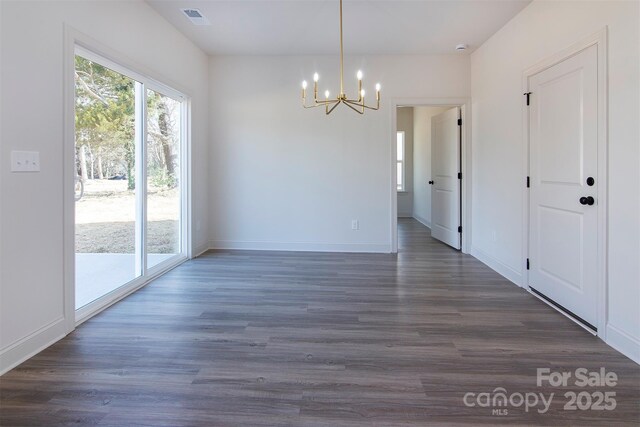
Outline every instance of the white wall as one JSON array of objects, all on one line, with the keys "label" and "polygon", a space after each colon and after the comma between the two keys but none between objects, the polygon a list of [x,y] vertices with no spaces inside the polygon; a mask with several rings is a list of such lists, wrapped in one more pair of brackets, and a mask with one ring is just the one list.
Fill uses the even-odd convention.
[{"label": "white wall", "polygon": [[414,191],[413,204],[413,217],[429,227],[431,226],[431,194],[432,186],[427,183],[434,178],[431,175],[431,117],[447,110],[449,107],[437,107],[421,106],[413,108],[414,142],[414,154],[413,187]]},{"label": "white wall", "polygon": [[608,26],[609,34],[609,207],[608,324],[605,341],[640,362],[640,225],[639,120],[640,114],[639,3],[630,1],[586,1],[580,2],[534,1],[471,55],[473,114],[473,253],[505,275],[521,285],[523,280],[522,261],[524,257],[522,248],[524,180],[523,157],[524,152],[522,111],[524,107],[522,93],[522,72],[543,59]]},{"label": "white wall", "polygon": [[[376,82],[382,83],[383,103],[380,112],[369,111],[362,117],[342,105],[327,117],[321,109],[305,110],[300,106],[300,82],[304,79],[310,80],[315,70],[320,73],[320,89],[335,92],[338,87],[339,62],[337,57],[310,56],[214,57],[210,61],[211,85],[211,151],[210,202],[212,247],[387,252],[391,251],[391,145],[394,141],[390,98],[469,97],[469,57],[462,55],[345,57],[345,89],[352,94],[355,90],[355,72],[361,68],[365,74],[365,86],[369,93]],[[360,231],[351,231],[351,219],[360,220]]]},{"label": "white wall", "polygon": [[[0,372],[30,353],[60,338],[67,330],[61,319],[63,315],[63,186],[63,24],[67,24],[161,76],[166,84],[177,84],[192,95],[193,181],[195,220],[194,246],[199,249],[207,246],[208,195],[207,189],[208,127],[208,57],[204,54],[146,4],[140,1],[108,2],[4,1],[0,2],[1,17],[1,146],[0,153],[1,201],[0,332]],[[34,150],[40,152],[42,172],[33,174],[9,173],[10,150]]]},{"label": "white wall", "polygon": [[414,137],[413,114],[413,107],[397,107],[397,130],[405,132],[405,186],[405,192],[397,192],[397,213],[398,217],[411,217],[413,214],[413,193],[414,154],[413,141]]}]

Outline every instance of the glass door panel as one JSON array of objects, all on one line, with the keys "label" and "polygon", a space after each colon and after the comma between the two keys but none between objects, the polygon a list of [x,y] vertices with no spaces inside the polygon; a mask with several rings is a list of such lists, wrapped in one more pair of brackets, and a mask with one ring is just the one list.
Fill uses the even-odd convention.
[{"label": "glass door panel", "polygon": [[76,151],[75,237],[76,267],[76,309],[84,306],[140,276],[140,248],[136,249],[136,211],[136,146],[135,123],[136,102],[135,87],[140,84],[126,76],[76,54],[75,63],[75,145]]},{"label": "glass door panel", "polygon": [[181,213],[182,209],[181,196],[181,135],[182,103],[172,98],[155,91],[147,89],[146,94],[146,202],[146,265],[148,269],[182,252],[181,243]]}]

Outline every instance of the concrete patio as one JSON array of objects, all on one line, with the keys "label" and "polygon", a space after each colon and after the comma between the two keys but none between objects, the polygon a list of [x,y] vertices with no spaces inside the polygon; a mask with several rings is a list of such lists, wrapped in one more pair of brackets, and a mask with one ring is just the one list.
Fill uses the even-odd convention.
[{"label": "concrete patio", "polygon": [[[135,254],[115,253],[76,253],[76,284],[75,305],[76,309],[80,308],[113,291],[133,280],[137,277],[135,270]],[[176,255],[174,254],[148,254],[148,269]]]}]

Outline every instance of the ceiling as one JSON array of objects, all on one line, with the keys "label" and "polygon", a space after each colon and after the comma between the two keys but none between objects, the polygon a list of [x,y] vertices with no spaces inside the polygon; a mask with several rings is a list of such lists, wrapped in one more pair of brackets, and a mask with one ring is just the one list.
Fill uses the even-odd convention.
[{"label": "ceiling", "polygon": [[[146,0],[148,4],[204,51],[213,55],[274,55],[337,54],[339,50],[339,4],[338,0],[170,0]],[[469,44],[468,53],[478,47],[528,4],[531,0],[344,0],[344,48],[346,54],[438,54],[453,53],[457,43]],[[197,8],[210,22],[211,26],[195,26],[182,13],[181,8]]]}]

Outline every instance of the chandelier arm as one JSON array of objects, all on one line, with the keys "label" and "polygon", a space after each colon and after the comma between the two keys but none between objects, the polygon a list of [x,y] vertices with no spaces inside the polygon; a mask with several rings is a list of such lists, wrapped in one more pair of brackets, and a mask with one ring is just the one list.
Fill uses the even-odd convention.
[{"label": "chandelier arm", "polygon": [[315,108],[319,107],[323,106],[319,104],[317,105],[304,105],[303,103],[303,107],[307,109]]},{"label": "chandelier arm", "polygon": [[339,100],[333,99],[332,100],[328,100],[320,101],[316,100],[315,103],[315,105],[320,106],[324,105],[331,104],[338,101]]},{"label": "chandelier arm", "polygon": [[364,105],[362,101],[363,100],[354,100],[346,99],[345,102],[351,105],[358,107],[363,107]]},{"label": "chandelier arm", "polygon": [[[338,101],[334,99],[331,100],[314,100],[314,103],[308,106],[308,108],[312,108],[322,106],[329,104],[333,104],[331,103]],[[306,102],[305,104],[302,105],[306,105]]]},{"label": "chandelier arm", "polygon": [[368,109],[373,110],[377,110],[379,109],[379,105],[378,105],[375,107],[370,106],[366,105],[363,104],[362,107]]},{"label": "chandelier arm", "polygon": [[337,101],[334,100],[318,101],[316,100],[314,104],[308,105],[306,103],[306,98],[304,98],[302,103],[303,107],[307,109],[312,108],[320,107]]},{"label": "chandelier arm", "polygon": [[338,99],[332,99],[328,101],[317,101],[319,102],[315,105],[318,107],[322,107],[324,105],[332,105],[336,102],[338,102],[339,104],[340,100]]},{"label": "chandelier arm", "polygon": [[364,110],[360,110],[354,107],[354,105],[358,105],[360,105],[356,103],[354,104],[353,101],[345,100],[343,101],[346,106],[350,108],[356,112],[361,115],[364,114]]},{"label": "chandelier arm", "polygon": [[326,115],[328,115],[339,105],[341,101],[337,100],[339,101],[333,101],[336,103],[330,108],[329,108],[328,104],[325,109]]},{"label": "chandelier arm", "polygon": [[349,104],[368,109],[373,110],[378,110],[380,106],[379,101],[378,101],[376,106],[375,107],[364,104],[365,103],[361,101],[357,101],[346,99],[345,102]]},{"label": "chandelier arm", "polygon": [[323,105],[330,104],[336,101],[339,101],[339,99],[332,99],[318,100],[317,95],[317,91],[316,94],[314,96],[314,103],[317,105]]}]

